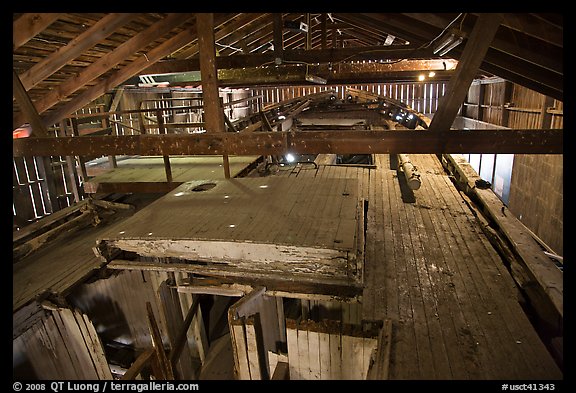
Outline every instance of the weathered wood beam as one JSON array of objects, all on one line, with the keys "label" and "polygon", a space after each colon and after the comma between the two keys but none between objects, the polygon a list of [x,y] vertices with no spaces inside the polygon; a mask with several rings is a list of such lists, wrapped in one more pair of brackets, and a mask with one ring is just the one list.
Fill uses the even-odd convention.
[{"label": "weathered wood beam", "polygon": [[[198,13],[196,16],[197,23],[198,45],[200,52],[200,59],[202,86],[204,119],[206,124],[206,129],[208,133],[220,133],[225,132],[224,114],[219,95],[218,80],[218,71],[216,65],[216,55],[214,31],[214,15],[211,13]],[[225,178],[230,178],[230,172],[228,154],[224,151],[223,158],[223,165]]]},{"label": "weathered wood beam", "polygon": [[203,106],[207,132],[212,133],[224,132],[224,124],[223,113],[220,102],[218,87],[218,71],[216,65],[216,57],[214,33],[214,23],[213,14],[209,13],[198,13],[196,16],[197,24],[198,44],[200,51],[200,60],[201,76],[203,99]]},{"label": "weathered wood beam", "polygon": [[563,29],[547,23],[539,23],[540,21],[535,16],[528,13],[504,13],[503,18],[502,25],[521,33],[525,34],[561,48],[563,47]]},{"label": "weathered wood beam", "polygon": [[563,86],[564,84],[562,75],[552,75],[549,71],[534,69],[528,66],[524,67],[520,67],[513,65],[514,61],[504,61],[500,58],[489,57],[481,64],[481,69],[504,78],[509,81],[562,101],[563,101]]},{"label": "weathered wood beam", "polygon": [[149,362],[156,354],[155,349],[149,348],[143,352],[138,356],[134,362],[121,378],[121,380],[135,380],[142,370],[147,366]]},{"label": "weathered wood beam", "polygon": [[160,379],[174,380],[173,368],[171,363],[169,361],[164,348],[161,332],[155,318],[151,303],[147,301],[146,306],[149,328],[152,345],[156,353],[160,374],[155,376]]},{"label": "weathered wood beam", "polygon": [[[32,128],[31,135],[49,137],[48,132],[33,103],[27,93],[20,79],[15,71],[13,69],[13,95],[29,122]],[[16,124],[17,127],[24,123]]]},{"label": "weathered wood beam", "polygon": [[136,14],[128,13],[111,13],[102,18],[91,27],[68,43],[67,45],[60,48],[32,67],[20,75],[22,83],[27,91],[54,73],[88,49],[97,44],[110,35],[118,28],[134,18]]},{"label": "weathered wood beam", "polygon": [[[517,63],[512,65],[514,69],[521,69],[525,63],[530,63],[542,68],[561,74],[563,73],[563,61],[557,57],[562,55],[562,51],[556,47],[543,45],[538,41],[529,37],[518,37],[518,34],[506,29],[499,29],[491,44],[492,51],[486,54],[486,59],[490,59],[495,51],[505,53],[514,57]],[[421,24],[431,24],[437,28],[439,33],[445,27],[449,20],[438,16],[439,14],[407,14]],[[465,22],[462,27],[465,33],[470,33],[472,29]],[[460,52],[458,47],[450,53],[450,57],[459,56]],[[497,62],[497,56],[492,60]]]},{"label": "weathered wood beam", "polygon": [[55,21],[56,21],[61,14],[57,13],[27,13],[22,15],[16,20],[13,23],[13,51],[24,45],[31,39],[44,30]]},{"label": "weathered wood beam", "polygon": [[200,302],[199,304],[200,296],[195,296],[192,304],[188,311],[186,316],[179,330],[173,346],[172,350],[169,355],[169,361],[173,368],[176,364],[181,355],[185,345],[187,342],[187,333],[193,320],[193,319],[197,312]]},{"label": "weathered wood beam", "polygon": [[59,121],[112,89],[149,66],[152,63],[156,62],[197,38],[195,28],[191,28],[183,31],[172,37],[153,49],[143,56],[123,67],[112,75],[81,93],[72,100],[57,110],[43,117],[44,124],[51,125]]},{"label": "weathered wood beam", "polygon": [[[295,62],[310,63],[334,63],[346,60],[350,61],[369,60],[410,59],[439,59],[440,57],[432,53],[432,49],[407,45],[402,47],[392,46],[378,46],[343,48],[315,49],[311,50],[295,49],[289,50],[284,48],[283,55],[283,60]],[[267,63],[273,63],[276,56],[274,52],[258,54],[242,54],[226,56],[217,56],[216,65],[218,69],[230,69],[252,67],[257,67]],[[144,74],[155,74],[200,71],[200,59],[195,59],[161,61],[142,70]]]},{"label": "weathered wood beam", "polygon": [[495,13],[493,14],[481,14],[478,18],[471,34],[467,42],[455,72],[448,84],[446,93],[440,100],[438,109],[433,118],[430,125],[429,130],[434,132],[450,128],[464,100],[472,82],[499,27],[503,15]]},{"label": "weathered wood beam", "polygon": [[[161,37],[190,18],[192,14],[181,13],[167,14],[167,16],[125,42],[84,69],[78,74],[57,85],[44,96],[34,103],[37,111],[41,114],[75,92],[94,79],[105,73],[137,51],[141,50],[158,38]],[[23,115],[16,117],[15,124],[21,124],[26,121]]]},{"label": "weathered wood beam", "polygon": [[78,155],[82,156],[119,155],[215,155],[226,154],[249,155],[273,155],[289,153],[314,154],[332,153],[343,154],[358,154],[385,153],[389,154],[408,153],[422,154],[431,153],[514,153],[537,154],[563,154],[563,129],[557,129],[486,129],[480,130],[411,131],[406,130],[386,131],[300,131],[232,133],[143,135],[63,137],[57,138],[22,138],[13,140],[13,156]]},{"label": "weathered wood beam", "polygon": [[273,13],[273,36],[274,52],[275,58],[283,59],[283,19],[281,13]]},{"label": "weathered wood beam", "polygon": [[[232,17],[233,14],[219,13],[214,15],[214,25],[218,26],[225,22],[232,21],[223,27],[217,29],[214,33],[216,41],[219,41],[231,34],[244,27],[244,26],[255,18],[259,18],[254,14],[236,14],[236,16]],[[184,58],[186,59],[199,54],[198,42],[196,42],[181,51],[178,55],[179,58]]]},{"label": "weathered wood beam", "polygon": [[[428,81],[448,81],[453,74],[455,70],[443,70],[442,60],[408,60],[400,63],[391,64],[381,63],[340,63],[336,69],[330,70],[329,65],[325,64],[316,66],[294,65],[286,66],[237,69],[219,69],[218,74],[219,85],[230,87],[265,86],[294,85],[311,85],[306,79],[306,72],[326,79],[328,85],[337,84],[381,83],[400,82],[416,82],[422,73],[427,73],[431,70],[435,70],[436,75],[432,78],[428,78]],[[188,78],[169,83],[173,86],[199,83],[199,78],[191,74]]]}]

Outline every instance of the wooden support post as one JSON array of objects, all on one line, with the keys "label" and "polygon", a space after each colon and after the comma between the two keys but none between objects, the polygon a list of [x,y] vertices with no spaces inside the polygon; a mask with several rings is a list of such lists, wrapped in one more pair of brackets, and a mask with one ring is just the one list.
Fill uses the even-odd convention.
[{"label": "wooden support post", "polygon": [[[81,156],[77,156],[78,162],[79,162],[82,179],[83,182],[87,182],[89,179],[86,168],[85,159]],[[79,135],[79,131],[78,122],[77,118],[73,117],[71,120],[72,128],[72,132],[74,137],[78,137]]]},{"label": "wooden support post", "polygon": [[[198,13],[196,16],[197,23],[198,43],[200,54],[200,62],[203,98],[204,117],[207,133],[225,132],[223,107],[220,100],[218,86],[218,71],[216,65],[216,56],[214,30],[214,18],[212,13]],[[223,155],[223,163],[225,178],[230,178],[230,172],[228,156],[227,153]]]},{"label": "wooden support post", "polygon": [[482,83],[479,84],[478,99],[478,103],[477,120],[484,121],[484,109],[483,104],[485,96],[486,85]]},{"label": "wooden support post", "polygon": [[187,332],[198,309],[200,296],[196,296],[189,310],[181,327],[181,329],[176,337],[175,343],[173,347],[169,357],[170,363],[174,366],[178,360],[187,341]]},{"label": "wooden support post", "polygon": [[168,380],[174,380],[173,370],[171,364],[168,360],[164,348],[161,334],[155,319],[151,304],[150,302],[146,302],[146,306],[150,333],[153,347],[154,347],[158,359],[159,369],[161,376],[156,376]]},{"label": "wooden support post", "polygon": [[321,49],[326,49],[327,47],[327,14],[322,12],[321,17]]},{"label": "wooden support post", "polygon": [[[169,155],[163,155],[164,166],[165,168],[166,178],[168,183],[172,183],[173,179],[172,175],[170,162],[169,157]],[[166,129],[164,125],[163,113],[162,109],[158,109],[156,112],[157,119],[159,131],[159,134],[166,134]]]},{"label": "wooden support post", "polygon": [[311,45],[312,40],[312,36],[311,19],[311,15],[310,13],[306,13],[306,22],[308,26],[308,30],[306,34],[306,50],[310,50],[312,47],[312,43]]},{"label": "wooden support post", "polygon": [[283,58],[283,21],[281,13],[274,13],[273,16],[273,39],[275,58],[282,60]]},{"label": "wooden support post", "polygon": [[27,117],[32,129],[31,135],[43,137],[49,137],[48,132],[37,111],[33,103],[27,93],[20,79],[13,69],[13,95],[25,116]]},{"label": "wooden support post", "polygon": [[41,187],[45,206],[47,212],[53,213],[61,208],[58,199],[58,194],[56,190],[56,185],[52,169],[52,164],[51,157],[45,156],[41,157],[34,157],[35,162],[39,173],[44,182],[45,187]]},{"label": "wooden support post", "polygon": [[333,26],[332,30],[332,34],[331,45],[332,48],[336,48],[337,46],[337,28],[336,30]]},{"label": "wooden support post", "polygon": [[501,126],[508,127],[509,121],[509,111],[506,106],[511,102],[513,90],[513,86],[512,82],[504,81],[504,89],[503,93],[501,110],[502,110]]},{"label": "wooden support post", "polygon": [[544,127],[551,127],[552,125],[552,114],[548,112],[548,108],[553,106],[554,102],[554,98],[547,96],[545,96],[543,100],[541,114],[541,122],[540,124],[541,128]]},{"label": "wooden support post", "polygon": [[[77,204],[84,196],[83,190],[80,188],[77,175],[75,161],[73,156],[65,156],[67,170],[66,170],[71,189],[74,196],[74,200]],[[66,136],[66,123],[63,119],[60,123],[60,128],[59,133],[62,137]]]},{"label": "wooden support post", "polygon": [[435,132],[449,130],[467,93],[474,78],[500,25],[502,19],[502,15],[497,13],[482,13],[478,18],[473,29],[460,58],[454,74],[450,80],[447,87],[447,91],[440,101],[440,105],[431,122],[429,130]]}]

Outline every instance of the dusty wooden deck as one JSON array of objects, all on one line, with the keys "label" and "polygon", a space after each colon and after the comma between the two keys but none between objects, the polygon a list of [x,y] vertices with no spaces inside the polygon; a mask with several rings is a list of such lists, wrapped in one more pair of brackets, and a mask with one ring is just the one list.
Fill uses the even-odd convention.
[{"label": "dusty wooden deck", "polygon": [[[561,379],[562,374],[536,333],[518,302],[516,287],[497,254],[483,234],[473,214],[442,168],[434,155],[411,155],[412,162],[418,167],[422,176],[422,188],[412,192],[403,186],[387,155],[376,155],[376,169],[350,167],[301,165],[295,168],[284,168],[276,175],[300,178],[357,178],[358,195],[368,200],[366,251],[364,270],[365,286],[362,297],[362,318],[368,320],[391,319],[393,327],[389,375],[391,379],[504,379],[508,380]],[[19,262],[13,272],[13,306],[14,310],[44,291],[63,292],[71,285],[81,281],[101,263],[92,254],[92,240],[103,233],[90,232],[89,238],[75,237],[59,248],[47,249],[32,260]]]},{"label": "dusty wooden deck", "polygon": [[309,285],[349,285],[355,287],[361,279],[364,243],[357,233],[363,234],[363,206],[358,196],[356,178],[292,179],[276,177],[253,177],[237,179],[186,182],[129,219],[115,226],[103,235],[98,247],[104,256],[113,255],[119,250],[137,253],[140,257],[159,258],[172,257],[172,262],[185,263],[188,270],[223,277],[252,277],[269,283],[278,279]]},{"label": "dusty wooden deck", "polygon": [[390,379],[561,379],[562,375],[519,304],[516,286],[499,257],[486,238],[470,208],[449,179],[435,155],[409,155],[413,163],[419,168],[422,178],[421,188],[413,192],[403,183],[403,175],[391,167],[389,155],[376,155],[376,170],[350,167],[298,165],[294,168],[282,168],[278,175],[293,177],[344,177],[359,178],[359,194],[368,200],[365,268],[365,286],[362,298],[362,317],[367,320],[391,319],[393,324],[393,341],[390,362]]},{"label": "dusty wooden deck", "polygon": [[[166,192],[185,182],[200,179],[224,179],[223,156],[173,156],[169,158],[172,177],[172,184],[167,183],[166,174],[163,157],[136,157],[117,160],[117,168],[110,169],[108,161],[87,166],[87,174],[92,177],[85,184],[85,189],[87,193],[106,192]],[[230,176],[235,177],[256,161],[261,156],[229,156]]]}]

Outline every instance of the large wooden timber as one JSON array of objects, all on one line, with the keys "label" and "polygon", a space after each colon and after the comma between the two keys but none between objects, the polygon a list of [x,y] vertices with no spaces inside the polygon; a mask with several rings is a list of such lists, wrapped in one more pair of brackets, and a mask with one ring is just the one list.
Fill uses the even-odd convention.
[{"label": "large wooden timber", "polygon": [[[255,283],[266,283],[274,287],[278,279],[293,282],[295,290],[301,291],[304,282],[312,293],[319,284],[337,287],[345,286],[358,287],[362,279],[363,251],[363,206],[357,191],[358,187],[356,179],[287,179],[271,177],[186,182],[131,218],[110,229],[98,242],[97,248],[102,256],[111,261],[109,267],[118,269],[169,270],[174,266],[183,271],[224,278],[237,277]],[[120,255],[121,250],[140,257],[130,261]],[[162,263],[149,263],[150,258],[162,258]]]},{"label": "large wooden timber", "polygon": [[[88,193],[116,193],[139,192],[167,192],[187,181],[198,179],[224,179],[223,160],[222,156],[210,156],[178,156],[169,158],[172,176],[172,182],[167,182],[163,158],[151,156],[145,157],[132,157],[117,160],[117,168],[107,169],[102,173],[101,165],[88,166],[88,175],[99,173],[84,183],[84,190]],[[229,161],[231,177],[235,177],[257,162],[259,156],[230,156]]]},{"label": "large wooden timber", "polygon": [[340,154],[403,153],[409,154],[444,153],[498,153],[563,154],[563,129],[491,129],[489,130],[444,130],[433,132],[418,130],[359,131],[327,130],[322,131],[240,132],[211,133],[182,135],[176,134],[109,136],[94,136],[47,138],[21,138],[13,140],[13,157],[24,156],[78,155],[82,156],[121,155],[215,155],[223,154],[248,155],[283,154],[290,152],[304,154],[336,153]]}]

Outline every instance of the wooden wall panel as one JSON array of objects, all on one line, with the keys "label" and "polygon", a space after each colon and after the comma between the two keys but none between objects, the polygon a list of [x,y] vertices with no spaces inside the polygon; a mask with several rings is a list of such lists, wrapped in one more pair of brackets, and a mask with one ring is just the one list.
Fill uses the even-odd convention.
[{"label": "wooden wall panel", "polygon": [[235,378],[242,380],[266,380],[271,378],[269,373],[270,367],[269,352],[278,353],[284,334],[280,331],[285,329],[280,325],[276,297],[264,295],[265,287],[258,287],[249,293],[229,308],[228,313],[228,320],[231,336],[234,360]]},{"label": "wooden wall panel", "polygon": [[[90,316],[99,329],[99,333],[105,340],[116,341],[132,346],[137,350],[143,350],[152,346],[146,314],[146,301],[150,302],[164,341],[168,344],[168,338],[165,320],[161,311],[156,291],[161,281],[166,278],[166,273],[131,271],[122,271],[116,275],[90,283],[84,284],[75,291],[71,297],[71,302]],[[164,277],[155,277],[161,275]]]},{"label": "wooden wall panel", "polygon": [[512,173],[512,181],[509,206],[511,212],[559,255],[563,255],[563,155],[524,155],[516,154],[514,160],[514,165]]},{"label": "wooden wall panel", "polygon": [[372,336],[359,330],[359,325],[346,324],[334,321],[325,321],[318,323],[311,320],[304,320],[298,321],[286,319],[289,371],[291,380],[324,380],[328,379],[337,380],[366,380],[371,361],[374,358],[378,340],[377,335]]},{"label": "wooden wall panel", "polygon": [[[523,155],[517,154],[514,159],[509,206],[511,212],[558,254],[562,255],[563,251],[563,155]],[[541,94],[520,86],[514,85],[512,100],[514,107],[524,110],[511,111],[509,123],[510,128],[541,128],[543,120],[542,109],[546,102],[545,97]],[[561,114],[554,114],[551,121],[555,127],[564,128]],[[554,101],[555,109],[563,108],[562,102]]]},{"label": "wooden wall panel", "polygon": [[[561,255],[563,251],[563,155],[525,155],[515,154],[514,159],[508,205],[511,212],[550,247]],[[488,124],[500,125],[506,112],[508,119],[508,127],[520,129],[563,128],[563,102],[549,99],[541,94],[518,85],[513,85],[512,92],[509,102],[505,98],[505,81],[484,84],[483,111],[482,120]],[[466,117],[475,118],[478,113],[477,108],[480,83],[471,85],[468,95],[466,109]]]},{"label": "wooden wall panel", "polygon": [[[282,100],[298,97],[308,94],[316,93],[332,89],[335,90],[335,94],[338,99],[345,99],[345,92],[347,87],[363,90],[392,98],[403,102],[407,105],[419,112],[426,113],[434,113],[437,109],[439,100],[445,91],[446,83],[442,82],[416,82],[414,83],[392,83],[368,84],[349,86],[340,85],[332,86],[315,85],[313,86],[282,86],[256,89],[252,89],[252,96],[263,94],[262,104],[264,106],[276,103]],[[253,104],[253,110],[255,110],[255,104]]]},{"label": "wooden wall panel", "polygon": [[102,344],[90,319],[80,311],[62,308],[55,308],[47,317],[39,321],[13,341],[13,360],[14,378],[20,379],[83,380],[112,379],[112,375],[104,354]]}]

